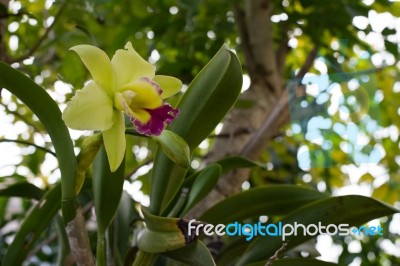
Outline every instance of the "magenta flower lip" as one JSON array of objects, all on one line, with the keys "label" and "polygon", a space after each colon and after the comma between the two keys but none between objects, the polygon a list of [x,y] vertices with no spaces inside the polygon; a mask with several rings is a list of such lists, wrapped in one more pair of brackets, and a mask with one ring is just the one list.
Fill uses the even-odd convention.
[{"label": "magenta flower lip", "polygon": [[143,124],[138,119],[131,118],[131,121],[135,126],[138,132],[145,135],[150,136],[154,135],[159,136],[165,128],[167,124],[170,125],[175,117],[176,118],[179,113],[179,109],[173,109],[169,104],[165,104],[159,108],[153,109],[144,109],[150,114],[151,118],[147,123]]}]

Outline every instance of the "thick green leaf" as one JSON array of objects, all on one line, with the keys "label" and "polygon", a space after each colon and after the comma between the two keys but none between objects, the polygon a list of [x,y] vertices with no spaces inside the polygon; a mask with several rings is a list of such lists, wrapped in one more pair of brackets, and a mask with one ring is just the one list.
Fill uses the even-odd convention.
[{"label": "thick green leaf", "polygon": [[61,117],[61,113],[57,105],[52,98],[48,95],[44,89],[35,83],[28,77],[4,63],[0,61],[0,88],[4,88],[8,90],[26,104],[39,119],[46,129],[51,139],[55,149],[61,173],[62,181],[62,206],[64,218],[67,223],[75,217],[76,201],[75,197],[76,161],[74,153],[72,141],[70,137],[69,132]]},{"label": "thick green leaf", "polygon": [[234,106],[236,110],[237,109],[248,109],[254,107],[256,103],[254,100],[242,99],[239,98],[237,102],[236,102]]},{"label": "thick green leaf", "polygon": [[[171,125],[170,130],[181,136],[186,142],[192,151],[208,136],[234,104],[240,93],[242,82],[242,73],[239,61],[235,54],[224,44],[218,52],[200,72],[189,86],[179,103],[180,114]],[[185,169],[174,164],[162,151],[158,151],[155,160],[152,176],[150,208],[151,212],[155,214],[159,214],[163,212],[177,192],[183,180],[186,173]]]},{"label": "thick green leaf", "polygon": [[221,174],[221,166],[217,164],[212,164],[201,171],[195,180],[191,187],[185,207],[181,215],[183,215],[188,211],[211,191],[216,184]]},{"label": "thick green leaf", "polygon": [[21,225],[1,264],[3,265],[21,265],[24,260],[44,229],[48,226],[53,217],[60,208],[61,198],[61,184],[58,184],[45,194],[45,196],[31,210]]},{"label": "thick green leaf", "polygon": [[218,265],[227,265],[233,261],[234,261],[247,249],[251,242],[245,240],[245,237],[236,237],[234,238],[229,240],[222,248],[219,254],[218,255],[217,261],[216,261]]},{"label": "thick green leaf", "polygon": [[108,158],[104,146],[102,146],[97,154],[93,163],[93,191],[96,219],[98,227],[97,232],[97,265],[106,265],[105,240],[105,233],[107,228],[116,214],[123,190],[125,164],[124,160],[115,172],[111,172],[108,161]]},{"label": "thick green leaf", "polygon": [[192,266],[210,266],[215,265],[214,261],[211,254],[208,249],[201,241],[198,240],[193,243],[184,247],[171,251],[163,253],[161,254],[167,257],[171,258],[180,262],[186,263]]},{"label": "thick green leaf", "polygon": [[[341,264],[332,263],[319,260],[302,258],[287,258],[283,259],[275,260],[272,264],[272,266],[338,266]],[[265,266],[266,262],[264,261],[262,262],[249,264],[248,266]]]},{"label": "thick green leaf", "polygon": [[[243,157],[237,156],[234,156],[222,159],[213,164],[215,166],[216,164],[220,165],[222,169],[222,173],[228,172],[235,169],[240,168],[263,167],[264,165],[257,163]],[[180,191],[186,188],[190,189],[193,185],[197,178],[203,171],[207,170],[207,168],[196,172],[184,179],[183,183],[180,187]],[[180,199],[181,195],[176,194],[174,199],[173,199],[167,209],[172,209],[176,209],[176,205]],[[181,213],[181,215],[188,211],[188,209]],[[194,204],[190,204],[192,205],[187,208],[193,207]],[[169,217],[171,212],[170,212],[167,212]]]},{"label": "thick green leaf", "polygon": [[220,202],[205,212],[205,213],[198,219],[212,224],[233,222],[256,216],[265,215],[284,215],[308,203],[327,197],[329,195],[307,188],[294,185],[270,185],[272,186],[259,187],[245,191],[230,197]]},{"label": "thick green leaf", "polygon": [[32,184],[27,182],[20,182],[16,183],[8,184],[0,183],[0,196],[13,197],[33,198],[38,200],[41,199],[44,194],[44,191]]},{"label": "thick green leaf", "polygon": [[[296,223],[307,225],[320,223],[325,226],[329,224],[348,224],[352,226],[360,225],[373,219],[399,212],[400,211],[381,202],[368,197],[356,195],[349,195],[347,196],[333,197],[312,202],[290,214],[281,221],[283,225]],[[267,236],[257,237],[257,238],[249,247],[239,261],[237,265],[242,265],[267,259],[273,255],[281,247],[283,243],[280,237]],[[286,238],[287,244],[287,249],[294,247],[314,237],[315,236],[299,234],[296,236],[289,236]]]},{"label": "thick green leaf", "polygon": [[128,250],[130,246],[130,237],[132,233],[131,222],[141,219],[140,215],[134,206],[135,206],[135,203],[131,196],[125,191],[123,191],[118,209],[117,215],[113,222],[114,226],[114,230],[115,240],[113,245],[114,253],[117,259],[122,262],[122,258]]},{"label": "thick green leaf", "polygon": [[179,221],[183,219],[177,218],[166,217],[158,216],[154,215],[149,212],[147,208],[142,207],[142,212],[144,216],[144,220],[146,224],[146,227],[153,231],[162,232],[182,232],[182,231],[179,226]]},{"label": "thick green leaf", "polygon": [[231,156],[233,157],[228,157],[220,160],[215,163],[219,164],[222,168],[222,172],[224,173],[239,168],[245,168],[260,167],[265,168],[265,166],[261,164],[252,161],[246,158],[238,156]]},{"label": "thick green leaf", "polygon": [[184,139],[177,134],[173,132],[168,130],[164,130],[160,136],[153,136],[152,138],[158,143],[162,150],[168,157],[170,159],[175,163],[184,168],[190,168],[190,150],[187,144]]},{"label": "thick green leaf", "polygon": [[171,130],[177,133],[185,139],[191,150],[195,148],[209,135],[235,103],[240,93],[242,84],[242,73],[239,61],[235,54],[231,51],[227,45],[223,45],[218,52],[194,79],[178,104],[180,110],[180,114],[171,126]]},{"label": "thick green leaf", "polygon": [[105,231],[115,215],[121,198],[124,180],[124,161],[121,165],[115,172],[111,172],[109,166],[106,152],[105,151],[104,146],[102,146],[93,163],[93,180],[92,178],[93,186],[94,202],[98,227],[98,231]]},{"label": "thick green leaf", "polygon": [[165,252],[181,248],[191,243],[194,239],[190,239],[187,234],[187,229],[185,229],[186,222],[182,219],[157,216],[152,214],[146,210],[148,209],[143,208],[142,209],[146,226],[138,233],[138,239],[137,241],[139,250],[149,253],[158,253]]}]

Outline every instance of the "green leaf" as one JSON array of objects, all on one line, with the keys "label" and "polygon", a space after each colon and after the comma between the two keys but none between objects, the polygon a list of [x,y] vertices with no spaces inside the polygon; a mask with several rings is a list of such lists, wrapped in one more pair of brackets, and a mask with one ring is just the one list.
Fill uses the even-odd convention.
[{"label": "green leaf", "polygon": [[15,173],[13,174],[8,176],[4,176],[0,177],[1,182],[4,183],[9,182],[13,183],[20,182],[26,182],[26,177],[19,175]]},{"label": "green leaf", "polygon": [[93,186],[94,202],[98,227],[98,231],[105,231],[112,220],[117,210],[121,198],[124,180],[124,162],[115,172],[111,172],[109,166],[106,152],[105,151],[104,146],[102,146],[93,163]]},{"label": "green leaf", "polygon": [[198,240],[186,246],[169,252],[162,253],[162,255],[187,264],[193,266],[209,266],[216,265],[209,250],[201,241]]},{"label": "green leaf", "polygon": [[218,265],[227,265],[233,261],[242,254],[243,254],[250,244],[250,242],[246,241],[244,237],[235,237],[237,238],[230,239],[227,242],[222,248],[219,254],[218,253],[218,257],[217,261]]},{"label": "green leaf", "polygon": [[393,55],[397,57],[399,53],[399,49],[397,43],[395,43],[385,40],[385,44],[386,50],[393,54]]},{"label": "green leaf", "polygon": [[1,197],[0,198],[0,227],[2,227],[5,220],[5,215],[7,210],[8,200],[10,198],[3,197],[5,198]]},{"label": "green leaf", "polygon": [[64,218],[67,223],[75,217],[76,205],[75,183],[76,177],[76,161],[74,153],[72,141],[67,128],[61,118],[61,113],[57,105],[52,98],[48,95],[44,89],[35,83],[28,77],[4,63],[0,61],[0,88],[5,88],[26,104],[39,119],[46,129],[51,139],[55,149],[61,173],[62,191],[62,206]]},{"label": "green leaf", "polygon": [[[272,264],[272,266],[294,266],[292,265],[299,266],[337,266],[341,265],[339,264],[312,259],[302,258],[287,258],[283,259],[275,260]],[[248,266],[265,266],[266,262],[264,261],[262,262],[249,264]]]},{"label": "green leaf", "polygon": [[186,223],[183,219],[175,218],[170,218],[153,215],[144,208],[142,209],[144,216],[146,227],[141,230],[138,234],[138,239],[137,243],[140,250],[148,253],[158,253],[165,252],[181,248],[191,243],[195,239],[190,239],[187,234],[187,229],[185,230]]},{"label": "green leaf", "polygon": [[57,214],[56,220],[58,240],[57,262],[57,265],[67,265],[66,260],[67,260],[70,253],[70,248],[67,235],[65,229],[65,224],[61,216]]},{"label": "green leaf", "polygon": [[125,163],[124,160],[115,172],[111,172],[108,161],[108,158],[103,145],[97,154],[93,163],[93,191],[96,219],[98,227],[97,232],[97,265],[106,265],[105,242],[105,232],[107,228],[116,214],[121,197],[123,188]]},{"label": "green leaf", "polygon": [[123,255],[124,255],[130,246],[130,237],[132,233],[131,225],[132,221],[136,221],[142,219],[135,207],[135,203],[131,196],[125,191],[123,191],[117,214],[114,220],[114,232],[116,241],[114,241],[114,253],[122,260]]},{"label": "green leaf", "polygon": [[[242,82],[242,73],[240,64],[237,56],[224,45],[218,52],[194,79],[181,99],[178,106],[180,113],[171,125],[170,130],[181,136],[186,142],[192,151],[208,136],[234,104],[240,93]],[[165,209],[178,191],[186,173],[185,169],[173,163],[162,151],[158,151],[156,155],[152,176],[150,199],[150,209],[153,214],[161,214]]]},{"label": "green leaf", "polygon": [[185,207],[181,215],[183,215],[208,194],[213,188],[216,184],[218,180],[221,175],[221,166],[217,164],[212,164],[201,171],[197,176],[192,186],[191,187]]},{"label": "green leaf", "polygon": [[228,157],[220,160],[215,163],[219,164],[222,168],[222,173],[225,173],[238,168],[247,168],[258,167],[265,168],[265,166],[259,163],[257,163],[246,158],[239,156],[231,156],[233,157]]},{"label": "green leaf", "polygon": [[22,263],[37,240],[43,231],[49,224],[56,213],[60,209],[61,197],[61,184],[59,183],[48,192],[44,196],[33,208],[26,217],[20,227],[2,262],[2,265],[22,265]]},{"label": "green leaf", "polygon": [[[216,163],[222,167],[222,172],[220,173],[225,173],[238,168],[243,168],[260,167],[264,168],[264,165],[257,163],[243,157],[237,156],[231,156],[233,157],[228,157],[220,160],[213,164],[215,167]],[[204,170],[198,171],[186,178],[184,180],[179,190],[182,191],[187,188],[190,189],[200,173],[207,169],[206,167]],[[178,199],[181,200],[181,195],[176,194],[174,199],[171,202],[167,210],[172,209],[177,209]],[[186,209],[180,216],[189,210],[195,204],[191,204],[191,206]],[[167,212],[169,217],[173,212]],[[204,196],[206,195],[202,195],[201,198]]]},{"label": "green leaf", "polygon": [[81,149],[77,157],[77,167],[76,190],[76,194],[80,194],[79,193],[85,181],[85,173],[92,163],[94,159],[102,144],[102,138],[101,134],[94,134],[84,139],[80,148]]},{"label": "green leaf", "polygon": [[293,185],[273,185],[263,187],[253,188],[230,197],[218,203],[205,212],[205,213],[198,219],[212,224],[223,223],[227,223],[257,216],[266,215],[284,215],[308,203],[328,197],[328,195],[309,188]]},{"label": "green leaf", "polygon": [[381,33],[381,34],[385,36],[395,34],[397,33],[396,29],[384,28]]},{"label": "green leaf", "polygon": [[237,99],[239,100],[235,103],[234,107],[238,109],[248,109],[253,107],[254,105],[255,107],[256,102],[254,100],[244,99]]},{"label": "green leaf", "polygon": [[191,150],[195,148],[209,135],[235,103],[240,93],[242,84],[242,73],[240,64],[236,55],[231,51],[227,45],[223,45],[218,52],[194,79],[183,96],[178,105],[180,112],[179,116],[174,121],[170,129],[177,133],[185,139]]},{"label": "green leaf", "polygon": [[190,150],[187,144],[184,139],[177,134],[173,132],[168,130],[164,130],[160,136],[153,136],[152,139],[158,143],[162,150],[167,156],[171,160],[178,165],[184,168],[190,168]]},{"label": "green leaf", "polygon": [[8,184],[0,183],[0,198],[1,196],[10,197],[16,197],[31,198],[36,199],[38,200],[42,198],[44,194],[44,191],[30,183],[26,182],[20,182],[16,183]]},{"label": "green leaf", "polygon": [[[293,224],[295,223],[307,225],[320,223],[325,226],[329,224],[348,224],[351,226],[360,225],[373,219],[399,212],[400,211],[381,202],[368,197],[356,195],[349,195],[347,196],[333,197],[310,203],[303,207],[298,209],[281,220],[282,224]],[[239,261],[237,265],[242,265],[267,259],[272,256],[283,244],[281,237],[267,236],[257,237],[257,238],[249,247]],[[296,236],[293,235],[286,238],[287,244],[287,249],[294,247],[316,236],[299,234]]]}]

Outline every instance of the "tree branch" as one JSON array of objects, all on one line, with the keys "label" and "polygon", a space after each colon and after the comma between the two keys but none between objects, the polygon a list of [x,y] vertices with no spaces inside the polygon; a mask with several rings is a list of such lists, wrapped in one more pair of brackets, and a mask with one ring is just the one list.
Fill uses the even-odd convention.
[{"label": "tree branch", "polygon": [[299,71],[296,76],[296,78],[301,79],[302,79],[309,70],[311,67],[317,55],[319,47],[315,45],[308,55],[302,67]]},{"label": "tree branch", "polygon": [[7,108],[7,112],[12,115],[14,115],[14,116],[19,118],[22,121],[27,124],[27,125],[32,127],[34,131],[39,133],[40,131],[38,127],[32,123],[28,121],[26,117],[25,116],[21,114],[16,111],[11,111],[8,109]]},{"label": "tree branch", "polygon": [[233,8],[234,15],[236,22],[241,43],[242,50],[246,60],[246,67],[250,75],[255,72],[256,66],[254,62],[255,62],[249,40],[249,35],[246,27],[245,16],[244,12],[237,2],[235,2]]},{"label": "tree branch", "polygon": [[[276,123],[279,119],[280,114],[287,108],[289,99],[288,98],[287,91],[283,90],[281,95],[277,104],[272,111],[266,118],[262,124],[262,126],[258,129],[250,140],[241,151],[240,155],[254,159],[258,155],[260,147],[265,147],[273,134]],[[316,57],[318,51],[318,47],[316,45],[311,51],[302,67],[297,74],[295,78],[302,79],[311,67]]]},{"label": "tree branch", "polygon": [[12,17],[19,17],[25,14],[28,14],[24,12],[20,12],[18,13],[8,13],[2,14],[0,15],[0,19],[4,19]]},{"label": "tree branch", "polygon": [[276,57],[277,61],[277,65],[279,72],[281,76],[284,76],[285,62],[286,57],[288,52],[290,49],[290,47],[288,45],[288,34],[287,32],[289,28],[288,24],[284,24],[284,25],[281,30],[281,38],[278,49],[276,54],[278,55]]},{"label": "tree branch", "polygon": [[138,170],[144,166],[145,166],[153,162],[155,160],[152,158],[147,158],[144,162],[133,169],[127,174],[125,175],[124,179],[126,180],[130,180],[131,176],[135,174]]},{"label": "tree branch", "polygon": [[272,266],[273,262],[277,260],[285,251],[288,244],[288,242],[284,242],[282,246],[276,251],[272,257],[270,257],[265,265],[266,266]]},{"label": "tree branch", "polygon": [[56,153],[46,148],[35,144],[27,141],[22,140],[4,139],[0,139],[0,143],[7,142],[9,142],[21,144],[35,147],[36,148],[52,155],[55,157],[56,157]]},{"label": "tree branch", "polygon": [[47,38],[50,32],[53,28],[59,19],[66,6],[67,2],[68,1],[64,1],[61,5],[59,9],[56,14],[55,14],[53,23],[47,28],[46,29],[45,33],[43,34],[33,46],[26,54],[19,57],[11,61],[13,62],[11,63],[20,62],[30,57],[39,49],[42,44]]}]

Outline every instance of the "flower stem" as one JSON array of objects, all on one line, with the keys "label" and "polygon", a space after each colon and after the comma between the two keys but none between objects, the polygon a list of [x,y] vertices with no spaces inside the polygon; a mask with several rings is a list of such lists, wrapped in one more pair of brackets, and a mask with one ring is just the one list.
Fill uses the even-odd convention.
[{"label": "flower stem", "polygon": [[96,264],[99,266],[105,266],[107,265],[106,261],[105,244],[105,240],[104,233],[98,233],[97,242],[96,260]]},{"label": "flower stem", "polygon": [[139,250],[136,255],[134,262],[132,266],[149,266],[153,265],[154,260],[156,259],[157,255],[156,253],[150,253],[144,252]]}]

